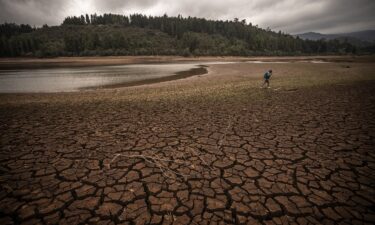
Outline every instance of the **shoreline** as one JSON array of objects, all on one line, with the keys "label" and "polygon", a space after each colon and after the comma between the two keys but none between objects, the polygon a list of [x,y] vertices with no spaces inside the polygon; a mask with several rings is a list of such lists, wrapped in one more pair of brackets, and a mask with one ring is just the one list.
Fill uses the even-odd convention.
[{"label": "shoreline", "polygon": [[139,86],[160,83],[170,81],[178,80],[190,77],[195,76],[206,74],[208,73],[207,66],[201,65],[199,67],[184,71],[180,71],[176,73],[173,75],[164,77],[148,79],[129,82],[100,86],[88,87],[79,89],[79,91],[90,90],[94,91],[102,89],[110,89],[121,88]]},{"label": "shoreline", "polygon": [[102,56],[100,57],[68,57],[46,58],[0,58],[0,70],[23,69],[38,69],[60,67],[77,67],[100,66],[112,66],[117,65],[158,63],[191,62],[227,61],[245,62],[246,61],[263,61],[267,62],[282,61],[293,61],[316,60],[320,60],[330,62],[351,62],[356,61],[371,62],[375,62],[375,56],[283,56],[279,57],[275,56],[265,57],[230,57],[232,56],[218,57],[209,56],[203,57],[193,57],[171,56]]}]

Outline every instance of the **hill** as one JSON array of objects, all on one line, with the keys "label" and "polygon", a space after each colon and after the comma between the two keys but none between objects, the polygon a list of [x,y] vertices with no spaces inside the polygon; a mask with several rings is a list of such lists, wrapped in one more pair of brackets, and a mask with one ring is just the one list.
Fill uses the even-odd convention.
[{"label": "hill", "polygon": [[79,17],[67,17],[60,26],[49,27],[46,25],[40,28],[32,28],[28,25],[4,24],[0,25],[1,36],[0,43],[0,56],[6,57],[13,56],[35,56],[39,57],[68,56],[131,55],[179,55],[188,56],[192,55],[203,56],[242,56],[265,55],[290,55],[313,54],[339,54],[354,53],[358,50],[346,42],[328,41],[319,41],[303,40],[291,35],[260,28],[249,23],[244,20],[223,21],[207,20],[203,18],[187,17],[170,17],[166,15],[158,17],[146,16],[139,14],[134,14],[129,16],[110,14],[94,15],[83,15]]},{"label": "hill", "polygon": [[324,34],[312,32],[310,32],[294,35],[306,40],[313,40],[315,41],[323,39],[330,40],[338,40],[342,42],[346,41],[356,46],[360,47],[374,45],[375,43],[375,30],[364,30],[366,31],[353,32],[349,33],[331,34]]}]

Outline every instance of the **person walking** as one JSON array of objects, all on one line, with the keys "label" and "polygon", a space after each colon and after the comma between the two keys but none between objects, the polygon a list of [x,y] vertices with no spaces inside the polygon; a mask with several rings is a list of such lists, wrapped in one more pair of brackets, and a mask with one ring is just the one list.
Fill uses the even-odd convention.
[{"label": "person walking", "polygon": [[264,75],[264,82],[261,87],[261,88],[265,88],[264,87],[267,83],[267,88],[270,88],[270,79],[272,75],[272,71],[271,69],[267,71]]}]

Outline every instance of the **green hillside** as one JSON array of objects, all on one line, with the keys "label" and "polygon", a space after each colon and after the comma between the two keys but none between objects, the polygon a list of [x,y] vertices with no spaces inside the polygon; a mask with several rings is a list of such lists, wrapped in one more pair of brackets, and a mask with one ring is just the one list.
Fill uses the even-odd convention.
[{"label": "green hillside", "polygon": [[61,25],[50,27],[46,25],[40,28],[32,28],[28,25],[4,24],[0,25],[1,38],[0,45],[0,56],[4,57],[15,56],[35,56],[39,57],[72,56],[131,55],[143,55],[224,56],[282,55],[335,54],[341,54],[356,53],[357,49],[349,43],[340,43],[333,41],[320,41],[303,40],[284,33],[259,28],[243,20],[223,21],[216,21],[197,18],[170,17],[166,16],[158,17],[148,17],[138,14],[127,16],[110,14],[98,15],[94,14],[77,17],[67,17]]}]

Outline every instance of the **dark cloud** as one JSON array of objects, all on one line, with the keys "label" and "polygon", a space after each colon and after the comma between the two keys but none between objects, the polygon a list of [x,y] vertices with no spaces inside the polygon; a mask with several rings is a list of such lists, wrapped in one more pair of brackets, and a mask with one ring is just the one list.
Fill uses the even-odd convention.
[{"label": "dark cloud", "polygon": [[60,24],[64,17],[71,15],[79,15],[85,13],[122,13],[126,14],[133,13],[141,13],[149,15],[162,15],[166,13],[169,15],[177,15],[203,17],[213,19],[224,19],[222,20],[237,18],[244,19],[265,28],[269,27],[274,30],[280,30],[291,33],[299,33],[309,31],[314,31],[326,33],[353,31],[367,29],[375,29],[375,0],[369,0],[290,0],[218,0],[214,1],[210,0],[0,0],[0,22],[8,22],[27,23],[35,25],[41,25],[46,23],[52,25]]}]

